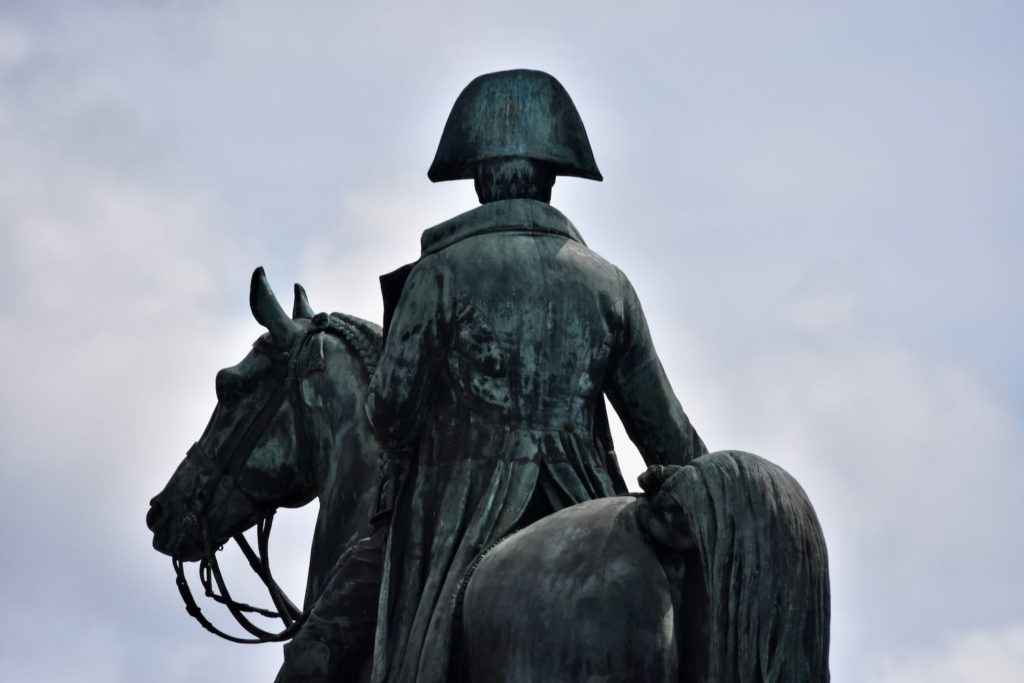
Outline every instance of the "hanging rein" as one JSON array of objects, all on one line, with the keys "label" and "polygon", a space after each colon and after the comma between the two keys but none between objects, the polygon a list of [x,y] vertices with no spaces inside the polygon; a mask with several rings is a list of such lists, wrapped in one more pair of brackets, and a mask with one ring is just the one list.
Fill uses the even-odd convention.
[{"label": "hanging rein", "polygon": [[[260,508],[233,478],[246,462],[290,393],[295,397],[296,446],[300,454],[306,453],[307,466],[316,466],[312,446],[306,439],[303,417],[297,413],[304,404],[300,394],[300,380],[306,375],[325,369],[322,334],[327,331],[339,332],[343,338],[347,337],[334,319],[324,313],[313,317],[311,325],[292,345],[288,352],[281,351],[261,337],[253,347],[273,361],[278,369],[276,387],[252,420],[237,427],[221,447],[228,456],[219,461],[212,458],[198,442],[188,451],[188,457],[196,458],[204,468],[213,472],[196,496],[191,510],[187,513],[182,534],[192,533],[200,523],[205,553],[199,564],[200,581],[206,596],[226,606],[232,616],[253,638],[242,638],[222,632],[204,616],[193,595],[184,572],[184,563],[176,557],[172,558],[177,587],[189,614],[211,633],[233,642],[249,644],[285,641],[294,636],[305,621],[306,615],[288,598],[272,576],[269,561],[269,538],[275,511],[272,507],[260,517],[256,523],[258,552],[254,551],[242,532],[232,537],[267,590],[274,605],[274,610],[258,608],[232,599],[215,554],[224,547],[214,548],[207,531],[206,509],[216,490],[225,478],[244,496]],[[276,633],[260,628],[249,619],[248,614],[257,614],[272,619],[281,619],[284,629]],[[312,359],[300,366],[300,360],[311,355]],[[307,351],[315,342],[318,348]]]}]

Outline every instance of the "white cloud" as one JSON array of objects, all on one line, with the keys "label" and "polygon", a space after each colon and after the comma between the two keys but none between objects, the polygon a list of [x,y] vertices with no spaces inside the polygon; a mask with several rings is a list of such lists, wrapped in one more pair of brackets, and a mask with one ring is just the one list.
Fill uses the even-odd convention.
[{"label": "white cloud", "polygon": [[[258,329],[247,317],[244,297],[249,267],[243,249],[225,239],[218,197],[191,184],[169,184],[157,174],[141,174],[119,154],[100,154],[88,139],[67,141],[95,131],[91,117],[100,110],[121,123],[134,117],[115,91],[94,87],[99,80],[79,66],[28,56],[8,68],[23,70],[0,86],[0,174],[6,179],[0,187],[0,283],[5,289],[0,325],[4,346],[0,395],[2,535],[6,549],[0,562],[6,601],[19,616],[18,623],[3,628],[0,678],[11,681],[152,680],[148,666],[160,659],[158,644],[176,653],[174,642],[204,641],[201,629],[177,617],[181,607],[169,602],[165,622],[147,617],[147,604],[161,604],[160,594],[176,600],[169,564],[151,550],[143,520],[149,496],[159,489],[202,426],[213,403],[212,372],[241,358]],[[138,126],[119,126],[117,144],[144,150],[152,142]],[[140,657],[130,646],[137,636],[149,650]],[[177,675],[175,680],[196,680],[194,671]],[[60,642],[61,657],[44,649]],[[148,643],[140,634],[156,629]]]},{"label": "white cloud", "polygon": [[[258,330],[245,307],[248,273],[261,261],[284,300],[294,279],[307,285],[314,307],[380,319],[377,275],[416,257],[420,230],[476,204],[469,183],[429,185],[424,176],[449,106],[468,79],[484,71],[519,66],[543,67],[562,79],[577,100],[608,183],[559,179],[555,199],[594,246],[634,278],[679,397],[712,448],[743,447],[774,459],[798,476],[818,508],[829,539],[835,591],[833,681],[945,680],[931,658],[949,672],[1020,670],[1020,626],[962,636],[940,651],[933,643],[968,626],[1008,622],[1022,609],[1013,574],[1024,552],[1012,521],[1020,518],[1021,436],[1016,356],[1019,240],[1019,46],[996,29],[1020,24],[990,13],[932,11],[926,23],[901,4],[878,23],[876,10],[752,12],[646,4],[642,11],[576,2],[553,8],[447,5],[444,11],[392,4],[356,9],[323,1],[287,7],[228,1],[197,10],[112,3],[81,10],[71,3],[0,24],[0,284],[5,289],[0,314],[3,539],[0,573],[15,602],[36,619],[1,637],[0,678],[69,680],[88,669],[103,680],[271,679],[279,648],[245,649],[219,643],[183,616],[165,558],[151,551],[141,515],[209,414],[214,371],[239,359]],[[301,588],[309,509],[278,528],[275,557],[286,580]],[[30,640],[43,631],[63,639],[63,665]],[[915,653],[885,660],[872,677],[861,655],[890,649]],[[634,475],[643,467],[619,432],[620,451]],[[978,368],[989,361],[1008,379],[1002,389]],[[985,50],[970,42],[969,30],[985,29]],[[103,629],[78,620],[102,612]],[[46,590],[51,604],[26,602]]]},{"label": "white cloud", "polygon": [[1024,670],[1024,625],[1014,624],[1003,628],[963,633],[950,640],[940,649],[916,650],[912,652],[888,656],[879,663],[870,679],[878,683],[976,683],[982,681],[986,683],[1018,683]]},{"label": "white cloud", "polygon": [[420,257],[420,233],[432,225],[477,205],[469,183],[432,187],[424,182],[425,186],[396,198],[394,188],[368,184],[353,189],[340,205],[335,225],[305,242],[301,256],[301,279],[316,310],[339,310],[379,322],[383,314],[378,277]]},{"label": "white cloud", "polygon": [[[879,627],[908,644],[931,641],[924,633],[946,633],[965,624],[1012,616],[1020,610],[1016,571],[1024,552],[1015,524],[1024,511],[1017,484],[1024,471],[1017,455],[1024,447],[1024,435],[1004,397],[983,379],[937,352],[909,346],[895,335],[883,335],[870,328],[854,294],[835,288],[809,286],[791,301],[783,315],[757,337],[715,347],[715,339],[657,309],[647,311],[660,333],[656,341],[684,407],[712,450],[735,448],[759,453],[785,467],[803,484],[818,512],[829,544],[833,584],[833,681],[876,680],[865,673],[861,648],[874,641]],[[616,436],[629,481],[643,465],[620,431]],[[981,584],[963,581],[970,576],[986,578]]]},{"label": "white cloud", "polygon": [[31,51],[31,40],[27,32],[14,24],[0,20],[0,70],[6,69],[16,65],[23,60]]}]

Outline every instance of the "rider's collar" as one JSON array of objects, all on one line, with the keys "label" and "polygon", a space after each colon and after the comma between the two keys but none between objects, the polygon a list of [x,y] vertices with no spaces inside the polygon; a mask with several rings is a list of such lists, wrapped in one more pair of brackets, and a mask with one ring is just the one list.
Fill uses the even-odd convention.
[{"label": "rider's collar", "polygon": [[421,237],[422,256],[439,251],[461,240],[477,235],[501,232],[533,233],[558,235],[582,243],[582,239],[570,221],[559,211],[545,202],[527,199],[511,199],[491,202],[464,213],[426,230]]}]

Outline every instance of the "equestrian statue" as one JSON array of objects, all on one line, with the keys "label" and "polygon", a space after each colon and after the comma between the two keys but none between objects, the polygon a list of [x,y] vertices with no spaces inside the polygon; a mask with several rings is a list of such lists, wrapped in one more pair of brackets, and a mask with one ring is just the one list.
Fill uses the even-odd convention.
[{"label": "equestrian statue", "polygon": [[[216,374],[217,404],[209,424],[146,514],[156,549],[172,557],[179,589],[190,613],[214,633],[242,642],[286,641],[278,683],[344,681],[375,683],[645,681],[653,683],[820,683],[828,681],[830,599],[826,548],[820,526],[804,490],[782,467],[740,450],[709,453],[678,401],[658,358],[638,298],[624,273],[588,248],[572,223],[549,203],[557,175],[601,180],[580,115],[561,84],[543,71],[513,70],[480,76],[456,100],[428,175],[432,181],[473,179],[481,205],[423,232],[421,259],[382,277],[384,327],[341,313],[316,313],[299,284],[288,316],[259,268],[250,281],[250,309],[266,331],[240,363]],[[320,500],[303,608],[296,607],[277,586],[269,569],[269,531],[275,509],[302,505]],[[274,610],[255,609],[231,598],[215,552],[234,537],[269,591]],[[618,467],[605,412],[606,396],[649,467],[639,480],[642,493],[629,494]],[[224,604],[249,636],[226,634],[208,620],[192,596],[183,563],[198,561],[205,594]],[[280,617],[283,631],[267,630],[251,613]],[[241,534],[256,526],[257,550]]]}]

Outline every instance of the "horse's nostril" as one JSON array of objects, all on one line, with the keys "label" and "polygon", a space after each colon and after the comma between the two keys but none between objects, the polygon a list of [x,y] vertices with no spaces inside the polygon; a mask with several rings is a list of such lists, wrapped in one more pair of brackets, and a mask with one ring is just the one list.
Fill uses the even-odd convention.
[{"label": "horse's nostril", "polygon": [[160,503],[155,499],[151,501],[151,506],[146,516],[146,522],[147,526],[151,531],[155,531],[163,515],[163,509]]}]

